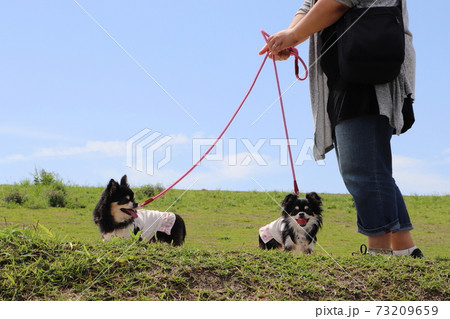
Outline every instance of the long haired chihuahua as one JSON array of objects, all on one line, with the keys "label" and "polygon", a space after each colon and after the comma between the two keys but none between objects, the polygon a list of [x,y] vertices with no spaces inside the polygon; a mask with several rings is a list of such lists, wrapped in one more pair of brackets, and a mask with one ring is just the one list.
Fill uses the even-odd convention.
[{"label": "long haired chihuahua", "polygon": [[281,204],[282,210],[281,217],[269,224],[259,229],[259,245],[261,249],[280,249],[294,252],[299,251],[308,254],[313,252],[314,244],[317,240],[316,235],[322,225],[322,201],[320,196],[314,192],[307,193],[305,198],[300,198],[296,195],[292,194],[287,195]]},{"label": "long haired chihuahua", "polygon": [[136,234],[141,231],[141,238],[151,241],[157,241],[169,243],[175,246],[179,246],[183,244],[186,236],[186,228],[183,219],[178,215],[174,213],[151,210],[137,209],[138,205],[135,201],[133,192],[128,184],[126,174],[121,178],[120,185],[112,178],[103,192],[94,210],[93,217],[94,221],[98,226],[104,240],[109,240],[114,237],[129,238],[132,233]]}]

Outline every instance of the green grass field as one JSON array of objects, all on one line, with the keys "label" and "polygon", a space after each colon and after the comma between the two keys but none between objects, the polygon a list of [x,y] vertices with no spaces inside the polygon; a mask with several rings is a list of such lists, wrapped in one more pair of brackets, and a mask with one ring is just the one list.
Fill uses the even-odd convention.
[{"label": "green grass field", "polygon": [[[286,194],[279,192],[268,192],[192,191],[172,190],[145,208],[175,212],[181,215],[186,223],[188,235],[186,239],[186,247],[194,248],[235,249],[246,249],[258,247],[258,228],[280,217],[279,204]],[[67,202],[66,207],[49,207],[47,195],[51,188],[40,185],[0,185],[0,227],[11,225],[25,226],[40,223],[56,234],[71,240],[92,243],[100,241],[100,235],[92,220],[92,212],[103,189],[92,187],[65,186]],[[415,228],[413,235],[416,243],[428,257],[450,257],[450,196],[406,196],[405,200]],[[358,249],[361,243],[365,243],[365,237],[356,232],[356,215],[351,195],[331,194],[319,194],[323,197],[324,225],[318,236],[317,254],[329,254],[333,256],[347,256]],[[28,194],[24,204],[8,203],[2,200],[12,193]],[[139,189],[135,189],[137,200],[141,202],[148,198]]]},{"label": "green grass field", "polygon": [[[71,186],[56,184],[45,185],[24,182],[14,185],[0,185],[0,242],[2,246],[0,258],[0,300],[449,300],[450,196],[409,196],[405,198],[415,229],[413,233],[414,240],[427,257],[423,260],[352,255],[366,239],[356,232],[356,215],[350,195],[322,194],[324,210],[324,225],[318,236],[318,244],[313,255],[307,256],[258,250],[258,228],[279,217],[280,211],[278,205],[286,194],[279,192],[184,191],[174,190],[150,204],[147,208],[179,213],[184,219],[188,228],[185,246],[175,249],[165,245],[150,245],[124,240],[103,243],[99,232],[92,220],[92,213],[103,188]],[[148,187],[134,189],[139,203],[148,198],[144,193]]]}]

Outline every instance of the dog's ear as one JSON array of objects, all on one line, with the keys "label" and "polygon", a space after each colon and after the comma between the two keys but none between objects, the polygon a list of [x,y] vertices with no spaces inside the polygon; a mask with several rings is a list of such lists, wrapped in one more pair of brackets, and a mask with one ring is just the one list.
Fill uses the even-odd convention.
[{"label": "dog's ear", "polygon": [[108,184],[106,189],[105,192],[108,195],[110,195],[118,189],[119,185],[114,179],[111,179]]},{"label": "dog's ear", "polygon": [[322,198],[315,192],[311,192],[306,194],[306,199],[317,208],[315,210],[321,209],[320,208],[322,205]]},{"label": "dog's ear", "polygon": [[284,199],[281,204],[282,210],[283,208],[283,213],[292,211],[292,206],[298,198],[298,196],[294,194],[288,194]]},{"label": "dog's ear", "polygon": [[108,214],[107,212],[109,209],[109,202],[112,195],[117,189],[120,185],[113,179],[111,179],[108,184],[107,186],[102,193],[96,206],[93,212],[94,222],[99,225],[101,225],[103,219],[108,218]]},{"label": "dog's ear", "polygon": [[323,199],[315,192],[311,192],[306,194],[306,198],[309,200],[314,200],[321,203],[321,199]]},{"label": "dog's ear", "polygon": [[127,179],[127,175],[125,175],[121,178],[120,185],[122,186],[129,187]]}]

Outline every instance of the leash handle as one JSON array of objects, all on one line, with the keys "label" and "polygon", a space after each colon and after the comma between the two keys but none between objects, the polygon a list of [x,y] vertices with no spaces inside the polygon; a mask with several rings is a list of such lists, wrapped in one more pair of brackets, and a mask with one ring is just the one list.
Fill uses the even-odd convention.
[{"label": "leash handle", "polygon": [[[288,49],[289,51],[291,56],[294,56],[294,62],[295,74],[296,78],[300,81],[305,81],[308,76],[308,69],[304,61],[299,55],[298,49],[294,47],[289,47]],[[261,30],[261,32],[266,42],[267,43],[270,36],[268,33],[263,30]],[[302,77],[299,76],[300,69],[299,66],[299,61],[302,65],[304,70],[304,76]]]}]

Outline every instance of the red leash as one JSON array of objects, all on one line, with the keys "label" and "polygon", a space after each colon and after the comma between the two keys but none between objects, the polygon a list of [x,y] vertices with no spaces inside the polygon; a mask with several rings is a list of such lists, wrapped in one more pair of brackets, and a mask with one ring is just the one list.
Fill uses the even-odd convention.
[{"label": "red leash", "polygon": [[[293,179],[294,187],[294,191],[297,196],[299,191],[296,179],[290,144],[290,141],[285,116],[284,107],[280,85],[279,80],[275,59],[273,62],[278,91],[281,110],[284,127],[286,140],[288,148],[288,152]],[[295,57],[295,74],[298,80],[302,81],[306,79],[308,74],[306,65],[303,60],[299,57],[298,50],[294,47],[289,48],[290,54]],[[298,61],[301,61],[305,70],[305,76],[302,78],[299,77],[299,70]],[[260,30],[267,44],[269,36],[265,31]]]},{"label": "red leash", "polygon": [[[140,205],[141,207],[145,206],[163,195],[171,189],[183,179],[191,172],[193,171],[215,146],[227,130],[235,118],[250,94],[259,76],[268,57],[269,53],[267,53],[250,87],[241,103],[223,130],[214,142],[197,162],[177,180],[163,191],[157,195],[148,199]],[[285,117],[283,102],[275,60],[273,60],[277,85],[283,120],[289,155],[292,173],[294,181],[294,191],[297,195],[299,192],[295,174],[294,166],[292,158],[291,148],[290,148],[288,132]],[[297,49],[292,47],[288,49],[295,58],[295,74],[298,80],[302,81],[306,79],[308,74],[307,67],[303,60],[299,57]],[[301,62],[305,70],[305,75],[303,78],[299,77],[299,70],[298,61]],[[269,35],[262,30],[260,30],[267,43]]]}]

